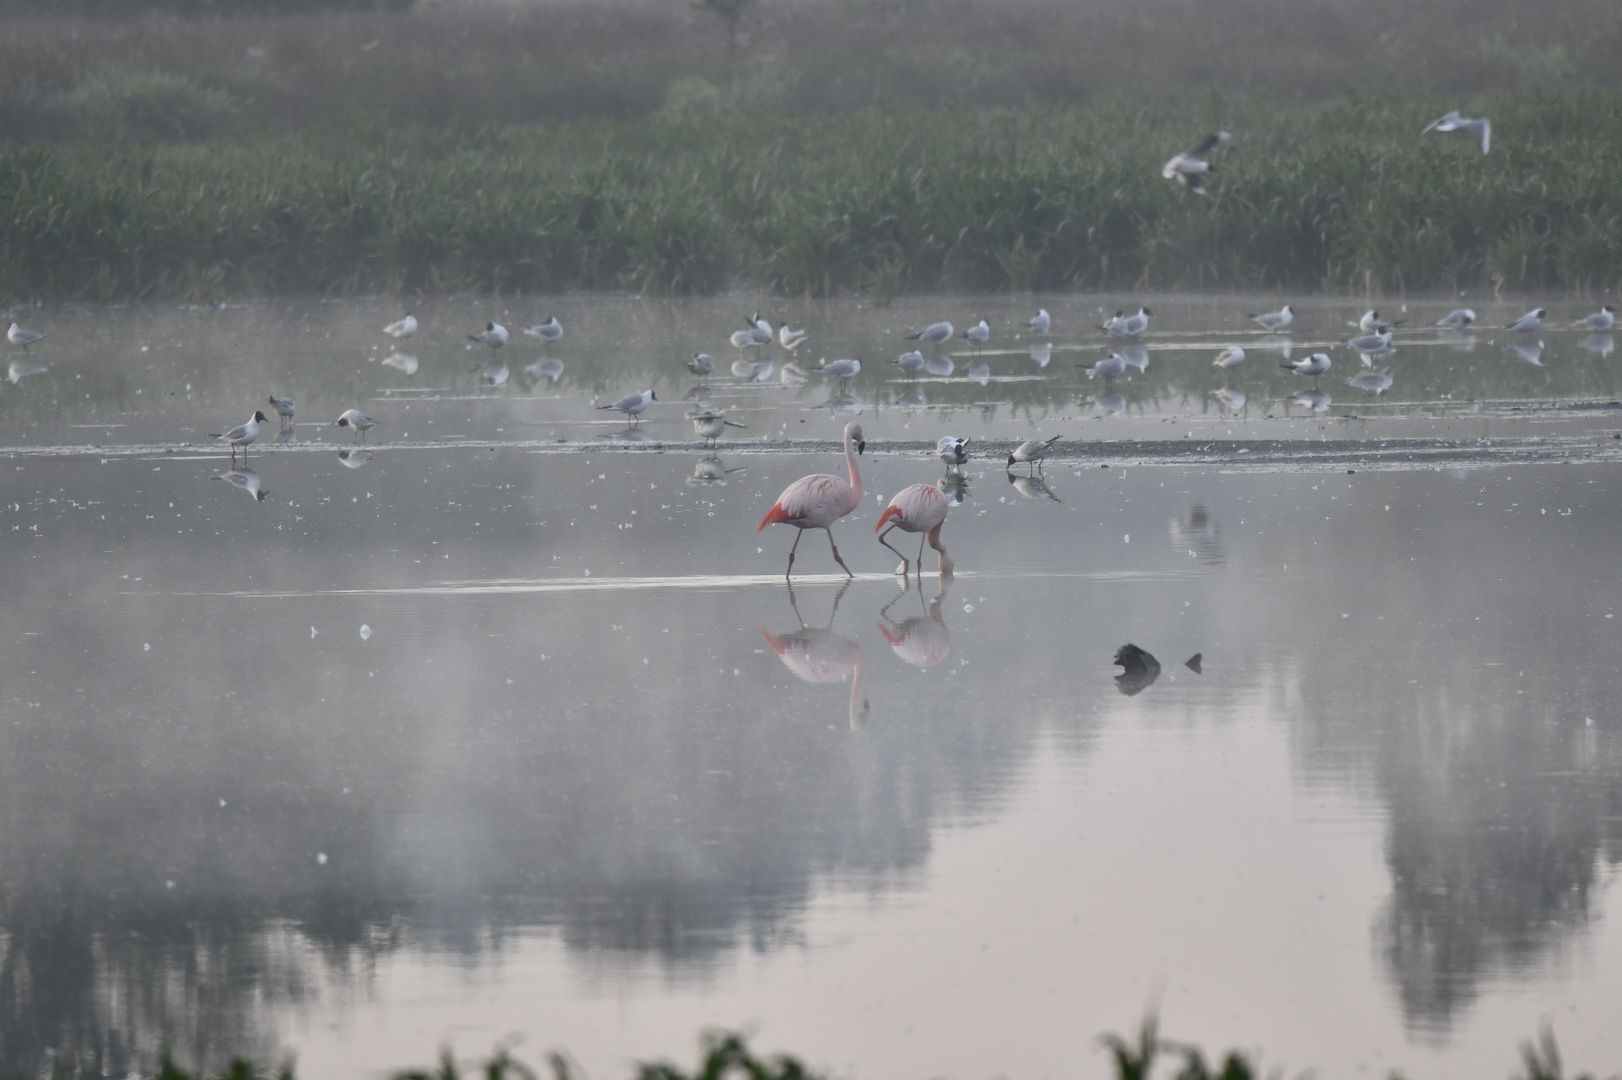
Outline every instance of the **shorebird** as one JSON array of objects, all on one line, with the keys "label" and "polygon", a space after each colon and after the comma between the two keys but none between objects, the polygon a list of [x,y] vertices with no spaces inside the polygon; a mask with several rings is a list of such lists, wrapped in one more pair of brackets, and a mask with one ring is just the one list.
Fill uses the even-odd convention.
[{"label": "shorebird", "polygon": [[1213,361],[1213,366],[1224,370],[1234,368],[1245,361],[1245,353],[1242,347],[1234,346],[1221,351]]},{"label": "shorebird", "polygon": [[906,340],[915,340],[926,343],[939,344],[948,340],[954,335],[954,329],[952,323],[948,321],[942,321],[931,324],[924,329],[914,334],[907,336]]},{"label": "shorebird", "polygon": [[651,403],[657,400],[654,390],[650,389],[639,393],[628,395],[608,405],[598,406],[598,410],[609,410],[622,412],[631,418],[632,424],[636,423],[641,413],[647,409]]},{"label": "shorebird", "polygon": [[795,353],[809,338],[809,333],[807,329],[791,330],[786,322],[779,327],[778,338],[780,345],[791,353]]},{"label": "shorebird", "polygon": [[849,473],[849,480],[827,474],[814,474],[803,477],[788,486],[769,510],[757,528],[757,534],[770,524],[785,523],[795,526],[799,531],[789,553],[785,579],[790,576],[798,544],[806,529],[821,529],[827,533],[834,559],[851,577],[855,577],[838,552],[831,533],[831,525],[857,508],[861,503],[864,493],[856,457],[866,448],[860,424],[852,421],[844,428],[843,441]]},{"label": "shorebird", "polygon": [[1247,317],[1269,331],[1278,331],[1288,328],[1293,321],[1294,314],[1291,306],[1286,304],[1278,312],[1251,314]]},{"label": "shorebird", "polygon": [[269,421],[261,411],[256,411],[249,421],[222,433],[211,433],[210,437],[227,442],[231,448],[233,462],[236,449],[240,447],[244,452],[244,457],[246,461],[248,447],[257,439],[259,432],[259,425]]},{"label": "shorebird", "polygon": [[1312,377],[1315,381],[1323,374],[1329,370],[1332,365],[1330,357],[1323,353],[1316,353],[1297,361],[1280,363],[1280,367],[1300,375]]},{"label": "shorebird", "polygon": [[1213,168],[1206,159],[1214,149],[1228,141],[1232,137],[1225,131],[1218,131],[1202,139],[1199,143],[1169,160],[1162,169],[1162,178],[1179,181],[1190,193],[1206,195],[1205,177]]},{"label": "shorebird", "polygon": [[502,325],[489,321],[485,330],[480,333],[467,335],[469,340],[486,345],[493,350],[503,347],[509,340],[508,331]]},{"label": "shorebird", "polygon": [[370,427],[378,422],[357,409],[352,408],[343,412],[337,420],[334,426],[347,427],[354,431],[359,438],[364,438]]},{"label": "shorebird", "polygon": [[295,416],[296,406],[293,400],[289,397],[278,397],[271,395],[268,400],[281,419],[281,424],[284,428]]},{"label": "shorebird", "polygon": [[1421,131],[1421,135],[1434,129],[1440,132],[1450,132],[1461,131],[1472,135],[1477,139],[1482,153],[1487,154],[1490,148],[1491,130],[1490,120],[1483,118],[1462,118],[1457,111],[1451,111],[1441,118],[1433,122]]},{"label": "shorebird", "polygon": [[383,332],[399,339],[407,339],[413,337],[418,332],[418,322],[413,313],[407,313],[403,318],[383,328]]},{"label": "shorebird", "polygon": [[1503,328],[1529,334],[1537,332],[1541,327],[1543,318],[1548,314],[1545,309],[1539,308],[1530,312]]},{"label": "shorebird", "polygon": [[1612,329],[1614,324],[1614,309],[1609,305],[1603,305],[1600,311],[1575,320],[1576,325],[1583,326],[1596,331],[1608,331]]},{"label": "shorebird", "polygon": [[8,329],[7,338],[12,344],[21,345],[26,353],[30,345],[46,337],[44,334],[22,328],[19,324],[13,321]]},{"label": "shorebird", "polygon": [[896,527],[910,533],[922,533],[917,559],[918,571],[922,575],[922,552],[926,542],[939,553],[939,572],[945,576],[953,573],[955,563],[940,539],[940,530],[948,514],[948,502],[942,491],[932,484],[914,484],[904,489],[892,498],[875,527],[875,532],[880,532],[879,541],[902,559],[899,570],[905,581],[908,565],[907,557],[888,543],[886,537]]},{"label": "shorebird", "polygon": [[1026,463],[1038,468],[1053,446],[1062,436],[1057,435],[1045,440],[1028,440],[1013,450],[1009,455],[1006,468],[1011,469],[1015,463]]}]

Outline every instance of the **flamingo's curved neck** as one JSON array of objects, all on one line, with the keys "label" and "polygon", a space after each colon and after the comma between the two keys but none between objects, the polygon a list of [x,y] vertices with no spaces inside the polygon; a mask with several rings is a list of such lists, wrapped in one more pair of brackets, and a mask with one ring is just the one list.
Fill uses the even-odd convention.
[{"label": "flamingo's curved neck", "polygon": [[952,558],[940,538],[941,524],[926,533],[926,539],[930,547],[939,552],[941,565],[943,571],[950,573],[954,564]]},{"label": "flamingo's curved neck", "polygon": [[864,653],[859,650],[854,664],[849,706],[849,721],[851,730],[858,731],[864,729],[869,709],[869,704],[864,691],[866,662]]},{"label": "flamingo's curved neck", "polygon": [[860,504],[864,494],[864,490],[859,470],[854,444],[854,440],[847,431],[844,441],[845,451],[849,472],[850,486],[853,493],[853,507]]}]

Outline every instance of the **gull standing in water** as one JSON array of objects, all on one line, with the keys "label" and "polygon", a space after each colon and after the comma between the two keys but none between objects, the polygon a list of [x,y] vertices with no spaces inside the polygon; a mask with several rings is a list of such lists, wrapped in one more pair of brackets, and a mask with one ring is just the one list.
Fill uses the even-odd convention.
[{"label": "gull standing in water", "polygon": [[1015,463],[1026,463],[1038,468],[1049,453],[1053,446],[1062,436],[1056,435],[1047,440],[1028,440],[1013,450],[1009,455],[1006,468],[1011,469]]},{"label": "gull standing in water", "polygon": [[1388,334],[1401,325],[1403,321],[1391,322],[1380,318],[1377,310],[1371,309],[1362,315],[1357,325],[1361,332],[1365,334],[1376,334],[1381,333]]},{"label": "gull standing in water", "polygon": [[1539,308],[1528,313],[1509,325],[1502,328],[1528,334],[1537,332],[1541,328],[1542,320],[1548,315],[1545,309]]},{"label": "gull standing in water", "polygon": [[651,403],[657,400],[654,390],[650,389],[639,393],[628,395],[608,405],[596,407],[600,410],[609,410],[622,412],[631,418],[633,424],[636,423],[641,413],[647,409]]},{"label": "gull standing in water", "polygon": [[1212,366],[1225,370],[1233,368],[1244,362],[1245,353],[1242,347],[1233,346],[1221,351],[1213,361]]},{"label": "gull standing in water", "polygon": [[712,445],[723,435],[726,427],[746,428],[744,424],[724,419],[724,413],[713,411],[701,411],[688,413],[696,434]]},{"label": "gull standing in water", "polygon": [[554,314],[544,323],[525,328],[523,332],[527,335],[540,338],[547,347],[563,337],[563,328]]},{"label": "gull standing in water", "polygon": [[245,461],[248,447],[257,439],[259,432],[259,425],[268,421],[266,416],[260,411],[256,411],[249,421],[222,433],[211,433],[210,437],[224,441],[230,445],[233,459],[237,448],[243,448]]},{"label": "gull standing in water", "polygon": [[1213,168],[1205,158],[1215,149],[1232,138],[1226,131],[1218,131],[1202,139],[1199,143],[1169,160],[1162,169],[1162,178],[1180,182],[1188,191],[1200,195],[1206,194],[1205,177]]},{"label": "gull standing in water", "polygon": [[1146,307],[1141,307],[1137,314],[1123,318],[1118,315],[1103,327],[1111,336],[1134,336],[1144,333],[1148,326],[1149,316],[1153,313]]},{"label": "gull standing in water", "polygon": [[1113,352],[1107,356],[1099,359],[1091,366],[1078,365],[1086,372],[1089,378],[1102,377],[1108,381],[1123,374],[1127,365],[1125,358],[1118,353]]},{"label": "gull standing in water", "polygon": [[967,447],[969,442],[967,438],[952,436],[942,436],[937,443],[937,455],[950,471],[961,467],[968,461],[969,455]]},{"label": "gull standing in water", "polygon": [[819,369],[821,374],[834,378],[845,379],[854,377],[861,372],[861,363],[859,359],[839,359],[825,364]]},{"label": "gull standing in water", "polygon": [[1582,326],[1597,331],[1608,331],[1612,329],[1614,324],[1614,309],[1609,305],[1603,305],[1600,311],[1583,317],[1575,321],[1575,325]]},{"label": "gull standing in water", "polygon": [[967,328],[962,332],[961,336],[978,351],[989,340],[990,330],[988,322],[982,317],[976,324]]},{"label": "gull standing in water", "polygon": [[1246,316],[1267,330],[1274,332],[1286,329],[1292,324],[1294,315],[1292,307],[1286,303],[1278,312],[1251,314]]},{"label": "gull standing in water", "polygon": [[1113,316],[1100,325],[1100,329],[1111,334],[1118,334],[1125,321],[1124,311],[1118,309]]},{"label": "gull standing in water", "polygon": [[954,328],[952,323],[948,321],[942,321],[931,324],[917,333],[907,336],[906,340],[916,340],[924,343],[939,344],[948,340],[954,335]]},{"label": "gull standing in water", "polygon": [[348,427],[363,439],[370,427],[375,425],[377,421],[357,409],[352,408],[343,412],[335,422],[335,426]]},{"label": "gull standing in water", "polygon": [[926,360],[920,351],[914,350],[902,354],[892,361],[907,375],[913,375],[923,368]]},{"label": "gull standing in water", "polygon": [[1051,331],[1052,319],[1047,309],[1039,309],[1038,313],[1028,321],[1028,325],[1032,334],[1038,336],[1046,335]]},{"label": "gull standing in water", "polygon": [[1323,353],[1315,353],[1298,361],[1280,363],[1280,367],[1300,375],[1312,377],[1315,381],[1332,367],[1331,357]]},{"label": "gull standing in water", "polygon": [[413,313],[407,313],[403,318],[385,327],[383,332],[398,339],[407,339],[413,337],[418,332],[418,322]]},{"label": "gull standing in water", "polygon": [[696,375],[706,375],[714,372],[715,362],[713,356],[700,352],[695,352],[692,358],[686,362],[686,369]]},{"label": "gull standing in water", "polygon": [[813,474],[800,478],[785,489],[757,527],[757,534],[770,524],[785,523],[795,526],[799,531],[789,553],[785,579],[790,576],[798,544],[806,529],[821,529],[827,533],[834,558],[850,577],[855,577],[838,552],[831,533],[831,524],[855,510],[861,503],[864,491],[856,457],[866,448],[860,424],[852,421],[844,428],[843,441],[849,474],[848,480],[829,474]]},{"label": "gull standing in water", "polygon": [[509,341],[509,334],[505,327],[492,321],[487,323],[486,329],[480,333],[467,335],[469,340],[486,345],[493,350],[503,347]]},{"label": "gull standing in water", "polygon": [[1476,319],[1476,314],[1472,309],[1460,308],[1453,311],[1443,318],[1436,321],[1433,325],[1440,328],[1459,330],[1467,329]]},{"label": "gull standing in water", "polygon": [[875,527],[879,542],[903,559],[898,569],[905,581],[909,561],[907,557],[888,543],[886,537],[896,527],[910,533],[922,533],[917,559],[918,573],[922,574],[922,552],[926,542],[939,553],[939,571],[944,576],[954,572],[954,561],[940,539],[940,531],[948,513],[948,502],[944,493],[935,485],[915,484],[904,489],[892,498]]},{"label": "gull standing in water", "polygon": [[1427,133],[1433,129],[1442,132],[1464,132],[1474,136],[1478,142],[1483,155],[1489,153],[1491,136],[1491,122],[1485,118],[1462,118],[1457,111],[1451,111],[1429,125],[1420,133]]},{"label": "gull standing in water", "polygon": [[23,328],[13,320],[8,330],[6,339],[13,344],[21,345],[26,353],[30,345],[46,338],[45,334]]},{"label": "gull standing in water", "polygon": [[295,415],[296,409],[294,401],[289,397],[278,397],[271,395],[268,400],[281,419],[281,425],[285,428]]},{"label": "gull standing in water", "polygon": [[785,321],[780,327],[778,333],[778,339],[781,346],[792,354],[796,352],[809,338],[808,329],[792,330]]},{"label": "gull standing in water", "polygon": [[1365,334],[1351,339],[1346,344],[1362,353],[1380,353],[1391,348],[1391,330]]}]

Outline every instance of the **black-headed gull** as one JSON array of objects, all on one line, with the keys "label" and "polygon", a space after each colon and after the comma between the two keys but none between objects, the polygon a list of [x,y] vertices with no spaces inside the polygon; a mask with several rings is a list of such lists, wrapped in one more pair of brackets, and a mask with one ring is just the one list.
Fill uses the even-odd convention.
[{"label": "black-headed gull", "polygon": [[504,346],[509,341],[509,334],[505,327],[492,321],[487,323],[487,327],[483,332],[467,335],[469,340],[486,345],[492,349],[498,349]]},{"label": "black-headed gull", "polygon": [[1014,449],[1009,455],[1006,468],[1010,468],[1017,463],[1025,463],[1039,467],[1054,445],[1062,436],[1057,435],[1045,440],[1029,440]]},{"label": "black-headed gull", "polygon": [[839,379],[852,378],[861,372],[861,363],[859,359],[838,359],[831,362],[826,363],[819,369],[821,374]]},{"label": "black-headed gull", "polygon": [[1289,327],[1293,321],[1294,314],[1291,306],[1287,304],[1276,312],[1253,314],[1246,316],[1268,331],[1278,331]]},{"label": "black-headed gull", "polygon": [[1464,118],[1456,111],[1451,111],[1429,125],[1420,133],[1426,133],[1434,129],[1440,132],[1464,132],[1474,136],[1478,142],[1482,153],[1487,154],[1490,148],[1491,132],[1490,120],[1483,118]]},{"label": "black-headed gull", "polygon": [[1233,346],[1221,351],[1213,361],[1212,366],[1223,369],[1234,368],[1245,361],[1245,353],[1242,347]]},{"label": "black-headed gull", "polygon": [[1028,321],[1028,327],[1033,335],[1045,335],[1050,332],[1052,321],[1050,314],[1046,309],[1039,309],[1038,313]]},{"label": "black-headed gull", "polygon": [[990,330],[988,322],[982,317],[976,324],[965,329],[961,335],[964,339],[977,349],[984,345],[989,340]]},{"label": "black-headed gull", "polygon": [[970,439],[954,436],[943,436],[937,442],[937,455],[943,463],[947,465],[948,469],[955,469],[965,464],[969,460],[968,444]]},{"label": "black-headed gull", "polygon": [[651,403],[657,400],[654,390],[650,389],[639,393],[628,395],[608,405],[598,406],[598,410],[609,410],[622,412],[632,418],[632,423],[636,422],[641,413],[647,409]]},{"label": "black-headed gull", "polygon": [[1148,326],[1149,318],[1152,313],[1145,305],[1134,315],[1123,318],[1118,316],[1103,327],[1111,336],[1134,336],[1144,333]]},{"label": "black-headed gull", "polygon": [[1169,160],[1162,169],[1162,178],[1179,181],[1189,192],[1202,195],[1206,193],[1205,177],[1213,168],[1206,159],[1214,149],[1228,141],[1232,137],[1225,131],[1218,131],[1202,139],[1199,143]]},{"label": "black-headed gull", "polygon": [[246,457],[247,449],[258,437],[260,424],[268,421],[264,413],[256,410],[249,421],[222,433],[211,433],[210,437],[226,442],[231,446],[233,458],[236,448],[242,448]]},{"label": "black-headed gull", "polygon": [[1402,324],[1401,320],[1393,322],[1380,318],[1377,310],[1371,309],[1362,315],[1357,325],[1360,331],[1365,334],[1389,333]]},{"label": "black-headed gull", "polygon": [[1528,313],[1512,323],[1502,328],[1528,334],[1537,332],[1541,327],[1542,321],[1547,315],[1546,309],[1539,308]]},{"label": "black-headed gull", "polygon": [[810,332],[806,329],[792,330],[786,322],[779,327],[778,336],[779,344],[785,349],[793,353],[808,340]]},{"label": "black-headed gull", "polygon": [[1090,366],[1081,366],[1089,378],[1102,377],[1107,380],[1112,379],[1123,374],[1127,365],[1125,358],[1118,353],[1113,353],[1099,359]]},{"label": "black-headed gull", "polygon": [[1583,326],[1596,331],[1608,331],[1612,329],[1614,324],[1614,309],[1609,305],[1603,305],[1600,311],[1575,320],[1576,325]]},{"label": "black-headed gull", "polygon": [[686,363],[687,370],[696,375],[706,375],[712,373],[715,368],[715,361],[712,355],[696,351]]},{"label": "black-headed gull", "polygon": [[1475,321],[1477,316],[1473,309],[1461,308],[1454,310],[1444,317],[1436,321],[1433,325],[1440,328],[1459,330],[1467,328]]},{"label": "black-headed gull", "polygon": [[413,314],[407,313],[403,318],[385,327],[382,331],[398,339],[406,339],[414,336],[418,330],[418,321]]},{"label": "black-headed gull", "polygon": [[923,368],[926,360],[920,351],[914,350],[902,354],[892,361],[906,374],[914,374]]},{"label": "black-headed gull", "polygon": [[378,422],[364,413],[357,409],[351,408],[343,412],[335,422],[335,426],[346,427],[355,432],[358,437],[364,438],[367,431]]},{"label": "black-headed gull", "polygon": [[931,324],[919,332],[907,336],[905,340],[915,340],[926,343],[937,344],[947,341],[954,335],[954,325],[948,321],[942,321]]},{"label": "black-headed gull", "polygon": [[278,397],[272,394],[268,400],[281,419],[283,426],[294,418],[296,410],[295,402],[289,397]]},{"label": "black-headed gull", "polygon": [[13,344],[21,345],[26,352],[31,344],[35,343],[44,338],[45,334],[23,328],[13,320],[8,330],[6,339]]},{"label": "black-headed gull", "polygon": [[561,339],[563,335],[563,328],[556,316],[552,316],[544,323],[524,328],[523,332],[527,335],[539,338],[548,345]]},{"label": "black-headed gull", "polygon": [[1358,351],[1368,353],[1381,352],[1391,347],[1391,331],[1368,333],[1350,339],[1347,344]]},{"label": "black-headed gull", "polygon": [[1332,365],[1330,357],[1323,353],[1315,353],[1305,358],[1291,362],[1280,363],[1280,367],[1294,372],[1299,375],[1307,376],[1316,379],[1330,369]]}]

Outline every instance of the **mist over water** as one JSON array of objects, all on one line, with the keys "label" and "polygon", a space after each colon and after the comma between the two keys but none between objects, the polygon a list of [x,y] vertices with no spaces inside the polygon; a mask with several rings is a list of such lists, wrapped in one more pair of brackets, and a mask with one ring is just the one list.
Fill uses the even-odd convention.
[{"label": "mist over water", "polygon": [[[1273,298],[911,298],[888,309],[793,302],[780,318],[812,328],[803,386],[742,382],[725,339],[753,303],[560,299],[558,345],[514,337],[501,387],[478,386],[487,351],[463,338],[493,317],[516,329],[549,315],[518,301],[447,299],[418,307],[424,330],[406,346],[378,333],[400,311],[371,303],[41,309],[37,371],[0,392],[5,487],[0,729],[0,1072],[146,1070],[164,1045],[188,1066],[296,1053],[302,1076],[346,1075],[484,1054],[517,1035],[526,1061],[564,1047],[596,1074],[683,1051],[705,1025],[754,1025],[761,1043],[855,1075],[1104,1073],[1091,1039],[1157,1002],[1171,1031],[1209,1046],[1260,1045],[1272,1063],[1441,1075],[1500,1069],[1546,1016],[1572,1061],[1617,1059],[1615,901],[1619,783],[1612,357],[1551,326],[1539,368],[1518,360],[1504,331],[1478,330],[1468,351],[1425,330],[1399,335],[1392,389],[1373,397],[1340,381],[1366,369],[1342,344],[1366,304],[1302,304],[1291,347],[1333,351],[1323,411],[1287,404],[1304,386],[1243,316]],[[871,530],[891,494],[942,477],[932,442],[943,432],[970,436],[971,456],[943,534],[960,572],[901,583]],[[818,534],[804,537],[792,590],[782,581],[788,529],[754,530],[780,489],[804,473],[844,470],[832,440],[852,417],[865,427],[865,505],[833,530],[858,579],[846,583]],[[994,332],[982,354],[956,347],[954,376],[908,378],[888,362],[930,320],[984,315]],[[1102,355],[1098,316],[1133,300],[1157,311],[1144,354],[1109,390],[1074,367]],[[276,445],[274,417],[244,463],[203,442],[274,393],[296,396],[294,442]],[[1451,446],[1447,467],[1315,457],[1319,446]],[[703,386],[740,428],[706,449],[685,417]],[[1035,473],[980,447],[1054,434],[1064,451]],[[633,427],[592,407],[650,386],[659,398]],[[1128,642],[1154,654],[1159,675],[1130,680],[1109,660]],[[1039,301],[1056,320],[1045,367],[1021,327]],[[379,419],[363,447],[332,420],[353,406]],[[860,356],[862,375],[834,386],[817,360]],[[1232,343],[1253,350],[1236,374],[1209,363]],[[1439,318],[1453,301],[1408,301],[1412,324]],[[1503,325],[1521,311],[1476,301],[1482,324]],[[719,361],[703,380],[681,366],[700,347]],[[1223,386],[1246,392],[1239,411],[1213,405]],[[399,349],[418,358],[416,374],[380,362]],[[527,375],[549,352],[562,373]]]}]

